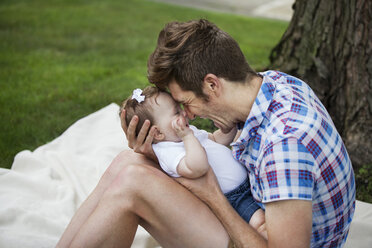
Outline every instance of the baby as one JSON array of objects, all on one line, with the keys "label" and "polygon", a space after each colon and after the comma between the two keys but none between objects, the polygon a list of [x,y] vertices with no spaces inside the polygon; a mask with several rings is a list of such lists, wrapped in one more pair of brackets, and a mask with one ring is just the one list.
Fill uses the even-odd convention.
[{"label": "baby", "polygon": [[197,178],[203,176],[211,166],[215,174],[222,191],[236,211],[244,219],[253,227],[266,237],[264,213],[254,200],[251,194],[249,181],[246,169],[232,157],[231,150],[226,146],[231,143],[237,131],[235,130],[227,134],[223,134],[219,130],[212,134],[188,124],[188,120],[186,114],[174,100],[168,92],[162,91],[155,87],[149,86],[143,90],[139,89],[134,90],[132,95],[122,103],[121,111],[125,109],[126,113],[126,123],[129,123],[134,115],[139,116],[139,122],[137,125],[136,134],[137,136],[145,120],[150,120],[151,124],[156,128],[152,146],[161,167],[169,176],[176,177]]}]

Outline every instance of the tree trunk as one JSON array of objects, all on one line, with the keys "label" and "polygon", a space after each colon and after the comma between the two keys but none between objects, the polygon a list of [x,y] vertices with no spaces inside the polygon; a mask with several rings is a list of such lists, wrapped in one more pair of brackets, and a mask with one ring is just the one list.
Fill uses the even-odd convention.
[{"label": "tree trunk", "polygon": [[273,50],[270,56],[271,68],[277,69],[299,77],[305,81],[311,86],[330,113],[337,128],[343,139],[353,163],[354,168],[358,168],[362,165],[372,163],[372,96],[371,92],[372,86],[372,0],[297,0],[293,6],[294,14],[288,28],[279,43]]}]

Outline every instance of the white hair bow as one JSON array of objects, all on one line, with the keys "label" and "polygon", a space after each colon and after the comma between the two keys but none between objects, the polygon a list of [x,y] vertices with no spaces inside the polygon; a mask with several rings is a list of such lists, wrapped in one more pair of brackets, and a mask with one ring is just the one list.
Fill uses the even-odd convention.
[{"label": "white hair bow", "polygon": [[135,89],[133,92],[132,99],[138,100],[136,101],[139,103],[140,103],[145,100],[145,96],[141,95],[142,94],[142,90],[140,89]]}]

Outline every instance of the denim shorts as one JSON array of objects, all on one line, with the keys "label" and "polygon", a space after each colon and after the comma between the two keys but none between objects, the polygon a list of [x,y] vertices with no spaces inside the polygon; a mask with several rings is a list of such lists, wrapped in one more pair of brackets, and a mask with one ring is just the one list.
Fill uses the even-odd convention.
[{"label": "denim shorts", "polygon": [[253,214],[259,209],[260,209],[259,205],[256,203],[251,193],[249,179],[247,178],[243,183],[236,188],[231,191],[224,194],[232,206],[243,219],[244,219],[248,224]]}]

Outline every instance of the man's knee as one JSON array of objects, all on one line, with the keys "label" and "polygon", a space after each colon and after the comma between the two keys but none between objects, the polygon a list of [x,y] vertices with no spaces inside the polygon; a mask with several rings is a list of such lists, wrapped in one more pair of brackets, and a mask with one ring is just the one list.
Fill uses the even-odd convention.
[{"label": "man's knee", "polygon": [[126,166],[121,169],[116,178],[114,183],[116,183],[123,186],[127,185],[127,187],[134,186],[140,184],[141,180],[150,174],[150,169],[145,165],[131,164],[127,164]]},{"label": "man's knee", "polygon": [[114,179],[107,189],[105,193],[105,198],[110,198],[119,199],[123,201],[127,204],[131,205],[141,197],[144,190],[147,190],[142,182],[143,178],[147,178],[153,176],[148,167],[134,164],[128,164],[119,171]]},{"label": "man's knee", "polygon": [[145,163],[149,161],[144,155],[137,153],[130,149],[126,149],[121,152],[114,158],[113,163],[127,164],[140,163]]},{"label": "man's knee", "polygon": [[119,173],[128,166],[130,165],[134,165],[135,163],[139,163],[142,159],[143,161],[142,155],[136,153],[131,150],[125,150],[121,152],[120,152],[113,160],[112,162],[106,170],[102,178],[103,180],[107,180],[111,182],[114,178],[116,178]]}]

